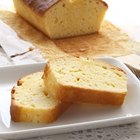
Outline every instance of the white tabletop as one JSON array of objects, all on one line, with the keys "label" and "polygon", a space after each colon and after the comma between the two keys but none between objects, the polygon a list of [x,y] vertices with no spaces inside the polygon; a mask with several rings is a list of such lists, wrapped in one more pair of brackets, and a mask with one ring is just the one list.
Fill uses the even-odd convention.
[{"label": "white tabletop", "polygon": [[[132,124],[129,124],[118,126],[104,128],[94,129],[85,130],[77,132],[75,132],[64,134],[48,136],[36,138],[28,139],[31,140],[95,140],[139,140],[140,138],[140,121]],[[104,0],[108,3],[109,7],[108,11],[106,15],[106,19],[107,19],[116,25],[121,28],[134,40],[140,42],[140,15],[139,17],[140,11],[140,1],[138,0]],[[13,65],[13,64],[7,57],[4,51],[0,48],[0,66],[2,66]],[[12,4],[12,0],[0,0],[0,7],[10,9],[10,5]]]}]

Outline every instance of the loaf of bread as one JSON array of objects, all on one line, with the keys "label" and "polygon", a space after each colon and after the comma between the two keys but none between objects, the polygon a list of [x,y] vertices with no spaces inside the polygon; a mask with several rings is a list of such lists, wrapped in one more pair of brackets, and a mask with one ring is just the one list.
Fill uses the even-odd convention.
[{"label": "loaf of bread", "polygon": [[49,63],[46,66],[43,77],[44,81],[46,87],[50,87],[46,89],[46,93],[48,92],[55,98],[62,101],[69,102],[82,102],[89,103],[104,104],[117,105],[121,105],[124,101],[127,91],[127,76],[124,71],[117,67],[109,64],[108,63],[96,60],[90,60],[71,57],[73,58],[68,58],[64,57],[66,58],[61,58],[53,60]]},{"label": "loaf of bread", "polygon": [[105,14],[108,7],[106,3],[101,0],[14,0],[14,4],[17,12],[20,15],[29,22],[43,32],[48,36],[51,38],[63,38],[73,36],[89,34],[99,31],[101,24]]},{"label": "loaf of bread", "polygon": [[42,77],[43,72],[36,72],[38,73],[31,74],[27,76],[24,77],[18,81],[16,86],[13,87],[12,92],[11,111],[11,117],[13,121],[18,122],[25,122],[44,123],[49,123],[55,121],[70,105],[70,103],[63,103],[49,96],[44,94],[44,85],[43,81],[41,77]]}]

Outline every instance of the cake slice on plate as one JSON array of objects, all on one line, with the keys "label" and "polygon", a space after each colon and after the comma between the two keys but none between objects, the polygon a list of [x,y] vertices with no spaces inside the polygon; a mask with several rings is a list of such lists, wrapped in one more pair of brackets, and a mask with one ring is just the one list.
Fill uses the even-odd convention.
[{"label": "cake slice on plate", "polygon": [[41,77],[42,77],[43,72],[38,72],[31,74],[24,77],[20,79],[17,83],[18,84],[14,86],[12,90],[12,94],[11,111],[11,117],[13,121],[18,122],[25,122],[44,123],[50,123],[55,121],[70,105],[70,103],[60,102],[60,101],[49,96],[49,94],[47,95],[45,95],[45,91],[44,93],[45,87],[43,81]]},{"label": "cake slice on plate", "polygon": [[103,104],[120,105],[123,103],[127,92],[127,76],[125,72],[119,68],[103,61],[95,60],[90,60],[78,58],[70,57],[66,57],[68,58],[60,58],[50,61],[46,66],[43,77],[46,88],[47,86],[46,92],[50,93],[53,97],[61,101],[68,102],[79,102],[92,103]]}]

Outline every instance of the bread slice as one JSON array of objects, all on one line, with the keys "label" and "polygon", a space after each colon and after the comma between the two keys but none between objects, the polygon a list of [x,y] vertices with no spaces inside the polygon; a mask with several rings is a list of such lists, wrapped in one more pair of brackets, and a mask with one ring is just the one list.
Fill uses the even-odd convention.
[{"label": "bread slice", "polygon": [[124,71],[123,71],[119,68],[102,61],[94,60],[90,60],[78,58],[72,58],[68,57],[70,58],[61,58],[53,60],[49,63],[46,66],[43,77],[44,81],[46,87],[49,87],[46,92],[49,92],[53,97],[58,99],[59,100],[67,102],[81,102],[92,103],[103,104],[120,105],[123,103],[125,96],[127,92],[127,77]]},{"label": "bread slice", "polygon": [[80,35],[89,34],[99,31],[101,24],[105,14],[108,7],[106,3],[101,0],[14,0],[14,4],[17,12],[20,15],[25,19],[44,33],[51,38],[61,38]]},{"label": "bread slice", "polygon": [[43,72],[37,72],[24,77],[18,81],[16,86],[13,87],[12,92],[11,112],[11,117],[13,121],[18,122],[25,122],[44,123],[49,123],[55,121],[70,105],[70,103],[63,103],[49,96],[44,94],[44,85],[43,81],[41,77],[42,77]]}]

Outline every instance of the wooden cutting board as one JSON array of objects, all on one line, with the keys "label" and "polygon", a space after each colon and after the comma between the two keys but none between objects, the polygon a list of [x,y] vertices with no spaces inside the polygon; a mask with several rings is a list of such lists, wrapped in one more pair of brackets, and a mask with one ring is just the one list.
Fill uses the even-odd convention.
[{"label": "wooden cutting board", "polygon": [[128,35],[123,32],[119,29],[117,28],[109,22],[108,21],[104,21],[102,25],[99,33],[88,35],[70,38],[64,39],[55,40],[51,40],[46,36],[28,23],[22,18],[18,15],[14,13],[7,11],[0,11],[0,19],[7,24],[13,28],[21,38],[30,42],[37,48],[41,51],[44,58],[50,58],[48,59],[66,56],[70,56],[68,55],[79,57],[87,57],[106,56],[106,55],[113,56],[118,56],[130,54],[132,53],[135,45],[137,45],[133,41],[129,39]]}]

